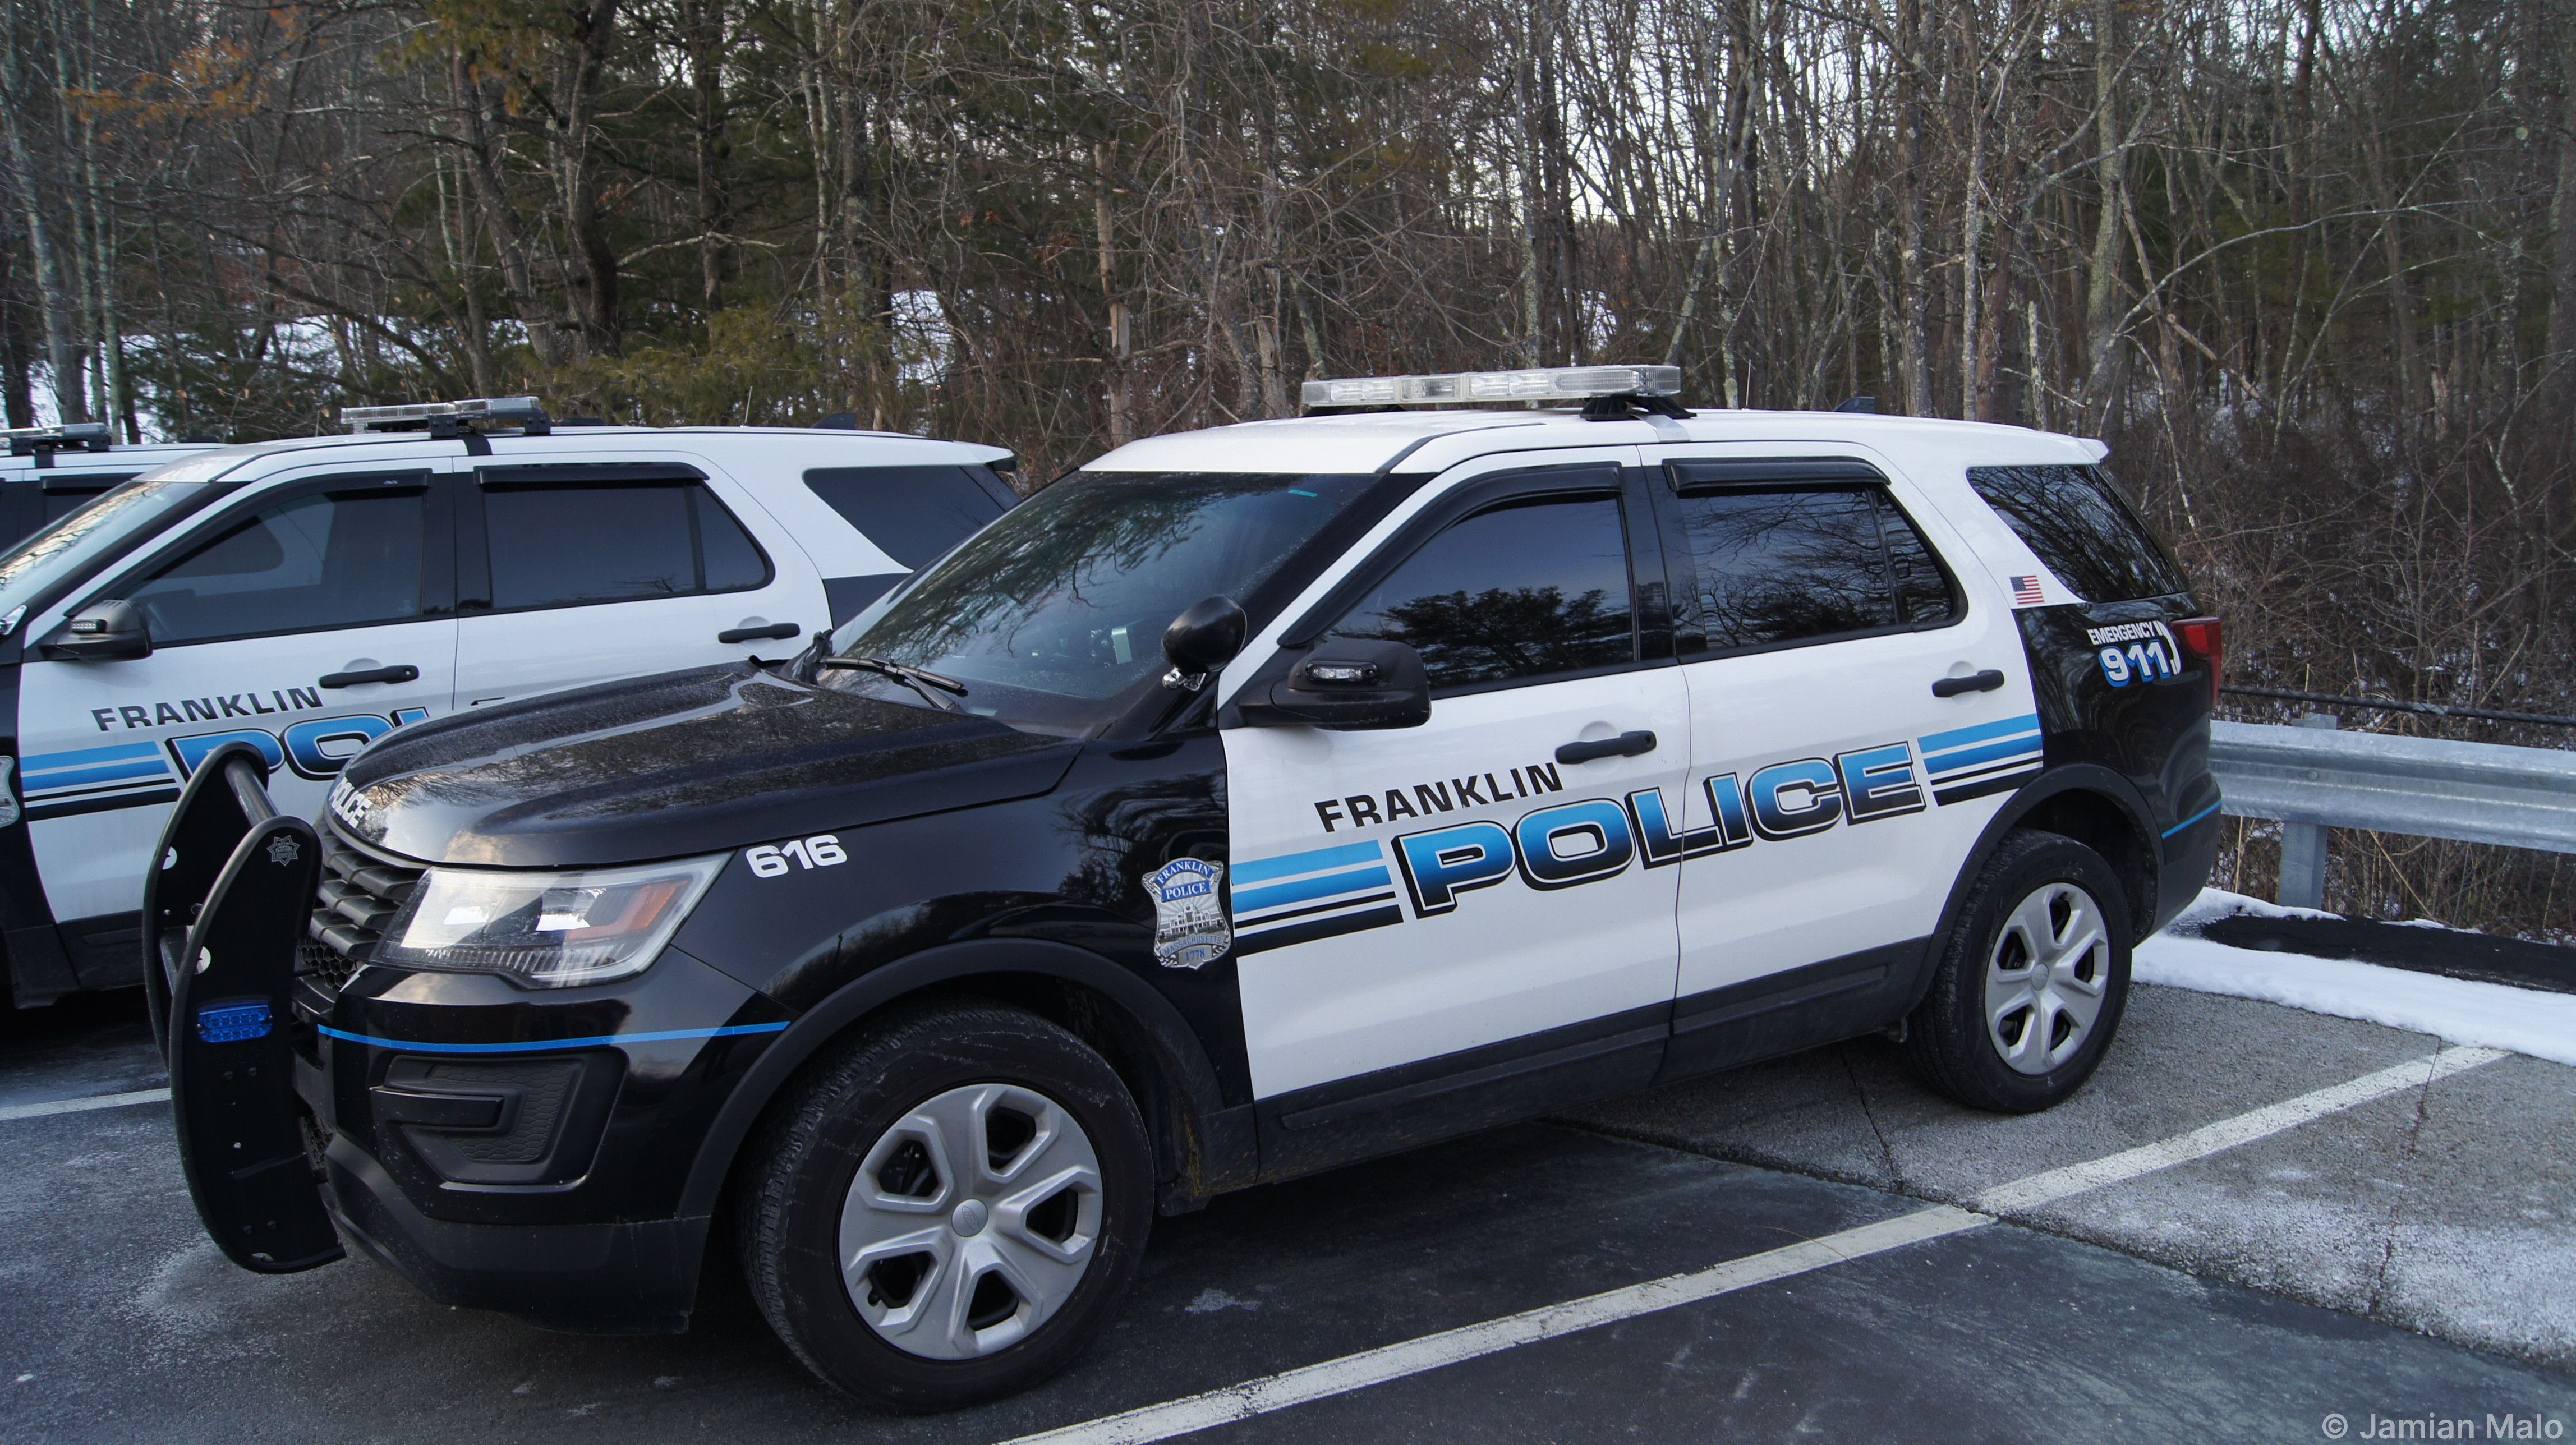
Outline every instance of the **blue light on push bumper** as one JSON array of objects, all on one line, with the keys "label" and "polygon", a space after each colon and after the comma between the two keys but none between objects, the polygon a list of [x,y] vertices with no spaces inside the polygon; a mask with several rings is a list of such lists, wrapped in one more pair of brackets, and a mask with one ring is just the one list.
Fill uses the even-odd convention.
[{"label": "blue light on push bumper", "polygon": [[272,1028],[272,1011],[266,1001],[205,1006],[198,1011],[196,1027],[201,1040],[208,1043],[226,1043],[252,1040],[266,1036]]}]

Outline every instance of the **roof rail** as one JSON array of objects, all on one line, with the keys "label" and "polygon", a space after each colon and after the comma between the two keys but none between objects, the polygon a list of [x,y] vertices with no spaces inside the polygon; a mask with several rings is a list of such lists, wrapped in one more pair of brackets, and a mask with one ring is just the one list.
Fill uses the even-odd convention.
[{"label": "roof rail", "polygon": [[0,437],[7,438],[10,455],[44,458],[57,451],[105,452],[111,449],[112,435],[109,424],[104,422],[77,422],[49,426],[17,428],[0,431]]},{"label": "roof rail", "polygon": [[552,421],[534,396],[519,396],[342,408],[340,418],[356,434],[423,431],[428,437],[451,439],[468,435],[475,423],[518,425],[526,436],[548,435]]}]

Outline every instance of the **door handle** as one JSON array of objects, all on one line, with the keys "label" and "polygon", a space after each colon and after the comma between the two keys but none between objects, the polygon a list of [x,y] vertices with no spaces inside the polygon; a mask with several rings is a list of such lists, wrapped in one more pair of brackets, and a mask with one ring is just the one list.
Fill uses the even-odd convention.
[{"label": "door handle", "polygon": [[800,630],[798,624],[783,622],[766,626],[737,628],[720,631],[717,639],[721,645],[731,645],[758,640],[791,638],[797,636]]},{"label": "door handle", "polygon": [[1932,693],[1937,697],[1948,698],[1972,691],[1991,691],[2002,687],[2006,681],[2005,675],[2001,670],[1987,669],[1965,677],[1945,677],[1934,681],[1931,685]]},{"label": "door handle", "polygon": [[398,683],[416,681],[420,676],[419,668],[411,665],[393,665],[371,669],[324,674],[319,680],[319,687],[333,689],[368,683]]},{"label": "door handle", "polygon": [[1622,733],[1618,737],[1593,741],[1579,741],[1561,745],[1555,751],[1555,760],[1563,764],[1576,764],[1614,756],[1637,756],[1652,750],[1657,746],[1657,735],[1651,731],[1638,730]]}]

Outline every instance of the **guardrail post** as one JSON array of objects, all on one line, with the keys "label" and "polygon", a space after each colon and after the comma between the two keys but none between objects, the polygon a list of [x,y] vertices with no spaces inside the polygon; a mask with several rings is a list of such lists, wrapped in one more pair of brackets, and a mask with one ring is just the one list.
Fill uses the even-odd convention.
[{"label": "guardrail post", "polygon": [[[2323,824],[2284,823],[2276,902],[2284,906],[2321,910],[2323,903],[2329,829]],[[2340,726],[2336,715],[2312,713],[2300,717],[2297,726],[2333,730]]]}]

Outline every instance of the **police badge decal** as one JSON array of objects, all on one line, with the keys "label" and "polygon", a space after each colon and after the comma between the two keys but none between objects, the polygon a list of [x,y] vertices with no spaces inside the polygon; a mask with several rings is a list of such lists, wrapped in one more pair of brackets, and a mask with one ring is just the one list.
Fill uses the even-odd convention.
[{"label": "police badge decal", "polygon": [[1232,933],[1218,892],[1226,865],[1181,857],[1142,877],[1142,882],[1157,911],[1155,956],[1166,967],[1196,969],[1222,956],[1231,947]]}]

